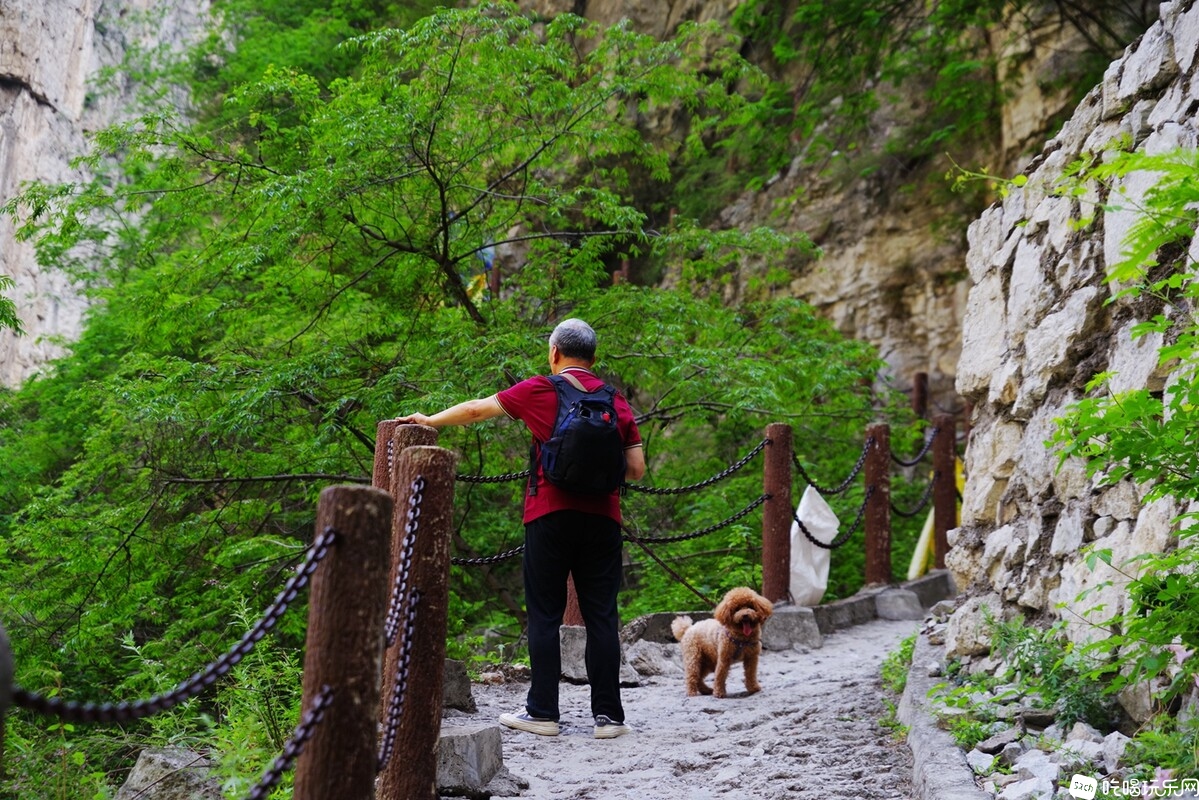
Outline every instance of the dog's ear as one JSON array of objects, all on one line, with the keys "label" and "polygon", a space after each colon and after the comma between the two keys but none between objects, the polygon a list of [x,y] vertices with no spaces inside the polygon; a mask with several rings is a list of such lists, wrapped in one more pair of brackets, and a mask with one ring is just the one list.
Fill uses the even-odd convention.
[{"label": "dog's ear", "polygon": [[724,626],[730,626],[734,625],[733,615],[735,611],[735,606],[727,596],[714,608],[713,615],[717,622]]}]

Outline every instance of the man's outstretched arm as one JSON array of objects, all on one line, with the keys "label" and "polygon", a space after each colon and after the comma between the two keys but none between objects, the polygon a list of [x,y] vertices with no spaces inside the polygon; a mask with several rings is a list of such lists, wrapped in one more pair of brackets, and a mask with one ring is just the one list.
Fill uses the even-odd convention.
[{"label": "man's outstretched arm", "polygon": [[397,417],[396,421],[401,424],[421,424],[436,428],[459,425],[466,425],[500,416],[505,413],[494,395],[492,396],[465,401],[430,416],[418,413]]}]

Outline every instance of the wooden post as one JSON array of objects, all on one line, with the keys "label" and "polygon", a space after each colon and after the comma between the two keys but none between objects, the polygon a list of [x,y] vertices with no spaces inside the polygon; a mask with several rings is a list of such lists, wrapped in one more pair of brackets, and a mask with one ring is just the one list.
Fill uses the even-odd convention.
[{"label": "wooden post", "polygon": [[570,626],[582,626],[585,624],[578,601],[577,591],[574,584],[573,576],[568,575],[567,588],[567,602],[563,618],[563,624]]},{"label": "wooden post", "polygon": [[310,583],[308,626],[302,685],[302,710],[307,712],[324,685],[333,689],[332,701],[297,761],[295,776],[294,800],[369,800],[373,795],[377,763],[377,709],[387,591],[388,532],[393,512],[392,496],[374,487],[332,486],[322,491],[318,503],[316,529],[318,535],[331,528],[337,535],[333,545],[313,575]]},{"label": "wooden post", "polygon": [[[380,447],[376,447],[375,480],[382,482],[378,486],[388,491],[396,501],[390,532],[390,549],[388,587],[389,599],[403,565],[404,540],[407,526],[408,499],[410,486],[398,484],[398,464],[401,456],[408,447],[431,446],[436,444],[438,437],[438,429],[428,426],[413,424],[397,424],[393,421],[383,421],[379,426],[380,439],[386,431],[388,438],[384,446],[385,457],[383,461],[384,477],[380,479]],[[385,648],[383,679],[379,715],[380,724],[386,723],[399,653],[398,641]]]},{"label": "wooden post", "polygon": [[788,599],[790,592],[790,533],[794,512],[791,498],[793,441],[791,426],[781,423],[767,425],[766,436],[772,443],[765,448],[763,492],[771,497],[763,504],[763,541],[762,548],[763,594],[771,603]]},{"label": "wooden post", "polygon": [[393,419],[378,421],[377,428],[372,479],[372,486],[391,492],[391,474],[392,466],[398,453],[394,451],[393,435],[398,425],[397,421]]},{"label": "wooden post", "polygon": [[[405,448],[415,446],[435,446],[438,440],[438,429],[429,426],[410,424],[399,424],[394,420],[384,420],[378,424],[373,478],[372,485],[390,492],[395,498],[398,493],[392,483],[395,472],[394,465]],[[393,554],[397,532],[393,530]]]},{"label": "wooden post", "polygon": [[864,472],[867,495],[864,521],[866,558],[865,571],[865,584],[870,585],[888,584],[892,581],[890,503],[890,461],[889,426],[885,424],[875,424],[867,427],[867,438],[871,442],[864,465]]},{"label": "wooden post", "polygon": [[493,261],[489,276],[489,286],[492,300],[498,300],[500,296],[501,286],[501,278],[500,267],[498,261]]},{"label": "wooden post", "polygon": [[[446,638],[452,516],[456,457],[451,451],[435,447],[419,446],[404,449],[395,466],[393,483],[397,487],[396,524],[407,532],[412,487],[419,477],[423,480],[418,515],[410,543],[411,553],[408,565],[407,597],[401,606],[399,636],[395,646],[388,649],[384,673],[384,703],[390,705],[396,688],[404,690],[402,712],[395,730],[392,756],[378,779],[377,800],[438,800],[436,751],[441,722]],[[407,670],[401,659],[404,652],[410,653]],[[389,734],[385,723],[384,738]]]},{"label": "wooden post", "polygon": [[911,402],[914,413],[922,419],[926,417],[928,409],[928,401],[929,377],[926,372],[916,372],[913,379]]},{"label": "wooden post", "polygon": [[935,565],[937,569],[945,569],[945,557],[948,549],[947,532],[957,525],[956,458],[956,420],[952,415],[944,414],[935,418],[936,435],[932,445],[935,483],[933,490],[934,516],[934,543]]}]

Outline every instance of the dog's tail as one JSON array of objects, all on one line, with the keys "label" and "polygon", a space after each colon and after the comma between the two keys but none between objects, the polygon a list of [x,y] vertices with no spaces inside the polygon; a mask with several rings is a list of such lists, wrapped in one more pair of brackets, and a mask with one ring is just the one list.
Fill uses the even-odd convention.
[{"label": "dog's tail", "polygon": [[687,630],[692,626],[693,622],[691,618],[687,616],[680,616],[673,619],[671,626],[671,630],[676,640],[681,641]]}]

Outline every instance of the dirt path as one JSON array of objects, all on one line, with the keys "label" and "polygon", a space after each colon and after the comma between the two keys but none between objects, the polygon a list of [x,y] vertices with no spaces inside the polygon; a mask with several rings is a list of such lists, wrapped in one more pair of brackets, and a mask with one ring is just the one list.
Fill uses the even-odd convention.
[{"label": "dirt path", "polygon": [[[543,800],[825,800],[910,800],[911,754],[877,722],[885,713],[879,670],[882,659],[920,624],[878,620],[824,637],[824,647],[806,652],[765,652],[758,670],[763,692],[745,697],[739,665],[729,678],[730,699],[686,698],[680,674],[646,678],[642,686],[624,689],[623,700],[633,734],[614,740],[593,739],[587,686],[561,685],[562,735],[543,737],[503,729],[503,757],[506,768],[528,787],[518,796]],[[522,708],[527,683],[472,686],[479,711],[457,721],[494,722],[500,713]]]}]

